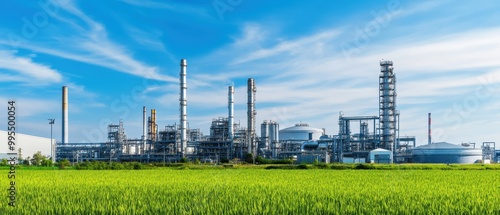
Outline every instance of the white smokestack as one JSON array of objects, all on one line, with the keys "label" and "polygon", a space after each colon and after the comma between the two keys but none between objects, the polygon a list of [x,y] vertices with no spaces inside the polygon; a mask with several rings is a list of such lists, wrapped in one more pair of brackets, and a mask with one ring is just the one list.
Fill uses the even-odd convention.
[{"label": "white smokestack", "polygon": [[431,144],[432,143],[432,139],[431,124],[431,113],[428,113],[428,144]]},{"label": "white smokestack", "polygon": [[67,144],[68,142],[68,91],[67,86],[63,86],[62,89],[62,144]]},{"label": "white smokestack", "polygon": [[146,106],[143,106],[143,131],[142,142],[143,140],[142,147],[142,152],[139,153],[144,153],[145,148],[146,150],[147,134],[147,111]]},{"label": "white smokestack", "polygon": [[185,157],[185,148],[187,145],[187,110],[186,112],[187,105],[186,92],[187,88],[186,77],[187,73],[186,70],[187,66],[187,62],[186,59],[182,59],[180,63],[181,68],[180,73],[180,110],[181,142],[181,153],[182,157]]},{"label": "white smokestack", "polygon": [[233,123],[234,125],[234,98],[233,100],[234,94],[234,88],[233,86],[229,86],[228,89],[228,128],[229,126],[228,134],[229,138],[232,142],[233,139],[234,133]]}]

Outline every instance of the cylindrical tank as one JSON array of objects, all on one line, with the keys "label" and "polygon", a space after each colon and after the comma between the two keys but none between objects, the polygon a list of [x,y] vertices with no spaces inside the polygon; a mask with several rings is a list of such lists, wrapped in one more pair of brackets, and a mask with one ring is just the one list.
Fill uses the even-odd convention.
[{"label": "cylindrical tank", "polygon": [[413,162],[418,163],[449,163],[470,164],[482,159],[482,150],[479,148],[472,148],[443,142],[433,143],[417,147],[413,149]]},{"label": "cylindrical tank", "polygon": [[314,127],[309,127],[309,125],[304,123],[299,123],[292,127],[286,128],[279,131],[279,136],[280,140],[302,141],[315,140],[319,140],[320,138],[323,134],[323,129],[313,128]]}]

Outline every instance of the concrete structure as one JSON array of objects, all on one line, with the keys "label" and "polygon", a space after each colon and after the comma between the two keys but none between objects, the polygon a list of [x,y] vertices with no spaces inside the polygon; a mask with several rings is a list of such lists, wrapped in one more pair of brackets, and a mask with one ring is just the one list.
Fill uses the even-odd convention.
[{"label": "concrete structure", "polygon": [[464,146],[452,144],[444,142],[440,142],[436,143],[432,143],[427,145],[420,146],[413,149],[413,162],[418,163],[448,163],[471,164],[482,159],[482,150],[479,148],[464,147]]}]

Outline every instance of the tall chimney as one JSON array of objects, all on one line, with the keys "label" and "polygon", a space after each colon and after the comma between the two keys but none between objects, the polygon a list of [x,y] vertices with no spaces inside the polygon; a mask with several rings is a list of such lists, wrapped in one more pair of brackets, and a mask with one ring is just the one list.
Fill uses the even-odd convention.
[{"label": "tall chimney", "polygon": [[63,86],[62,89],[62,143],[63,145],[68,143],[68,91],[67,86]]},{"label": "tall chimney", "polygon": [[152,141],[156,141],[157,128],[156,125],[156,109],[151,109],[151,139]]},{"label": "tall chimney", "polygon": [[249,78],[247,83],[248,95],[248,101],[247,124],[247,141],[248,153],[253,153],[254,157],[255,155],[254,151],[255,147],[254,140],[255,133],[255,92],[256,92],[254,79],[250,78]]},{"label": "tall chimney", "polygon": [[143,106],[143,127],[142,144],[142,149],[143,151],[139,153],[144,153],[145,148],[146,150],[147,136],[147,111],[146,106]]},{"label": "tall chimney", "polygon": [[186,59],[182,59],[180,63],[181,68],[180,73],[180,100],[179,98],[180,104],[180,118],[181,140],[181,156],[185,158],[185,148],[187,145],[187,110],[186,112],[187,105],[186,92],[187,88],[186,77],[187,73],[186,70],[187,66],[187,62]]},{"label": "tall chimney", "polygon": [[432,136],[431,129],[431,113],[428,113],[428,144],[431,144],[432,143],[432,139],[431,136],[432,138],[431,134]]},{"label": "tall chimney", "polygon": [[229,86],[228,89],[228,132],[229,140],[233,141],[234,131],[234,126],[233,128],[234,122],[234,99],[233,101],[234,93],[234,88],[233,86]]}]

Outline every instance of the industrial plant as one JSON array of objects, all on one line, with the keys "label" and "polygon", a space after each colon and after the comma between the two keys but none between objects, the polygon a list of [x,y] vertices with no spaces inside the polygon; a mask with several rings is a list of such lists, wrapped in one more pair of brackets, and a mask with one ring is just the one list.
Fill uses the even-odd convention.
[{"label": "industrial plant", "polygon": [[397,107],[396,75],[393,68],[393,61],[380,61],[378,114],[366,116],[345,116],[340,111],[338,121],[339,130],[337,134],[326,134],[325,130],[311,127],[306,123],[301,122],[292,127],[280,129],[279,122],[267,120],[260,123],[260,137],[256,131],[256,81],[250,77],[247,82],[247,123],[245,127],[234,121],[234,86],[228,86],[227,116],[213,118],[210,127],[210,134],[205,135],[197,128],[190,128],[188,123],[187,102],[187,62],[184,58],[180,62],[180,73],[179,122],[174,124],[158,126],[156,117],[161,117],[161,112],[157,114],[156,110],[143,107],[142,136],[138,139],[127,138],[123,122],[108,125],[107,141],[98,143],[68,143],[68,87],[62,87],[62,139],[56,146],[56,160],[66,159],[73,162],[92,161],[119,161],[160,162],[174,163],[186,160],[216,163],[224,161],[232,161],[243,160],[249,156],[253,156],[253,163],[257,156],[272,160],[291,159],[298,163],[324,162],[355,163],[451,163],[500,162],[500,151],[495,149],[495,142],[487,142],[480,144],[465,144],[457,145],[443,142],[433,143],[431,139],[431,116],[429,112],[429,139],[427,145],[416,147],[416,138],[412,136],[400,136],[400,114]]}]

